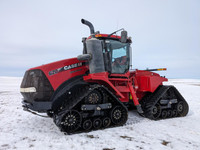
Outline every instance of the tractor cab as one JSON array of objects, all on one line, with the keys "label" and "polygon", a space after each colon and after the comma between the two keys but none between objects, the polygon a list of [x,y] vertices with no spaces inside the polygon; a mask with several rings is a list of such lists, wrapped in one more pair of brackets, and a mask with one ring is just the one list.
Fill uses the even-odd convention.
[{"label": "tractor cab", "polygon": [[[107,60],[108,58],[109,62],[110,63],[106,64],[109,72],[111,73],[122,74],[123,74],[129,70],[130,60],[130,43],[122,43],[122,42],[110,39],[111,40],[105,40],[105,45],[106,45],[103,51],[103,53],[106,55],[104,56],[108,55]],[[106,59],[105,57],[104,59]],[[106,63],[106,60],[105,61]]]},{"label": "tractor cab", "polygon": [[[121,29],[110,34],[100,34],[99,32],[95,33],[92,24],[91,24],[85,20],[82,20],[82,23],[88,25],[90,29],[91,33],[91,35],[87,38],[83,38],[82,43],[83,41],[83,55],[78,56],[79,61],[80,60],[87,60],[89,63],[89,69],[90,73],[94,73],[107,72],[113,74],[124,74],[129,71],[130,64],[131,58],[131,48],[130,43],[131,45],[131,39],[127,37],[127,33],[128,32],[123,29]],[[121,30],[124,30],[121,32],[121,36],[112,35]]]}]

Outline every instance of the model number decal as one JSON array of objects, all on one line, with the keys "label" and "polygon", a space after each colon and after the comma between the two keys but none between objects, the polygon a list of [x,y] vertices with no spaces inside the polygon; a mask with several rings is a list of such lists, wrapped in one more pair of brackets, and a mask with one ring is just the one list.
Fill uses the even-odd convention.
[{"label": "model number decal", "polygon": [[62,67],[51,71],[49,73],[50,76],[58,73],[64,71],[69,70],[75,68],[80,67],[84,64],[80,63],[75,63],[77,64],[73,64]]}]

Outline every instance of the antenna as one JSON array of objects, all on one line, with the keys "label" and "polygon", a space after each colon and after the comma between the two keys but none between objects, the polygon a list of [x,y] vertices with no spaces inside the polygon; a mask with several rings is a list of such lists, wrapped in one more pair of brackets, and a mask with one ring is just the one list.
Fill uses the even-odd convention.
[{"label": "antenna", "polygon": [[[119,20],[117,18],[117,26],[116,30],[118,30]],[[117,33],[116,34],[117,36]]]},{"label": "antenna", "polygon": [[114,34],[122,30],[124,30],[124,28],[122,28],[108,35],[108,37],[109,37]]}]

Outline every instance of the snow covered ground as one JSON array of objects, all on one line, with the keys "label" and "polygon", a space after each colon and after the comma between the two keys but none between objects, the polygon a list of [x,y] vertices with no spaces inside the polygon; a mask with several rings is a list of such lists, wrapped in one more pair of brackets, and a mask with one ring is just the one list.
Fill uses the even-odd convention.
[{"label": "snow covered ground", "polygon": [[189,103],[190,110],[188,115],[186,117],[154,121],[141,117],[134,111],[129,111],[129,118],[125,126],[90,132],[72,135],[65,135],[59,131],[50,118],[43,118],[24,111],[21,106],[21,99],[22,97],[19,92],[19,88],[22,78],[8,77],[0,77],[0,150],[15,149],[43,149],[41,150],[50,149],[68,150],[70,149],[103,150],[133,150],[142,149],[146,150],[150,149],[154,150],[169,149],[182,150],[186,149],[191,150],[200,150],[200,80],[184,79],[171,79],[167,84],[175,85]]}]

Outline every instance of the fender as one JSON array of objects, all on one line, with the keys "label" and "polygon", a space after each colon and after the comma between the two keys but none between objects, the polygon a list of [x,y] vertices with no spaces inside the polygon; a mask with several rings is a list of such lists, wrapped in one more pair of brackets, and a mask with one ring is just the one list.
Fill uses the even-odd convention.
[{"label": "fender", "polygon": [[57,109],[61,104],[62,103],[61,99],[58,98],[63,95],[64,93],[65,95],[65,92],[69,90],[76,85],[86,85],[90,84],[86,82],[83,80],[83,76],[85,75],[82,75],[74,77],[69,80],[68,80],[60,85],[57,89],[52,96],[50,101],[52,102],[52,106],[51,107],[53,111],[57,110]]}]

